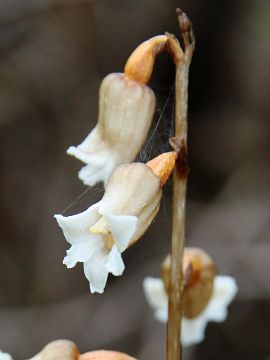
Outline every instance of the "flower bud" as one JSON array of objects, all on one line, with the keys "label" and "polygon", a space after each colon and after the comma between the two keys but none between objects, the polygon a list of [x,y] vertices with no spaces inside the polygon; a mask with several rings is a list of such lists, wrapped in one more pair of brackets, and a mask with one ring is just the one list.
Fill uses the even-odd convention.
[{"label": "flower bud", "polygon": [[[156,162],[158,170],[155,175],[156,166],[150,167],[142,163],[132,163],[119,165],[111,175],[105,189],[104,195],[100,202],[91,206],[81,214],[65,217],[61,215],[54,215],[67,240],[72,245],[63,261],[69,268],[74,267],[77,262],[83,262],[85,275],[89,281],[90,291],[102,293],[106,284],[109,272],[116,276],[122,275],[125,267],[122,259],[121,253],[138,240],[146,231],[158,212],[162,193],[162,185],[164,181],[164,173],[168,177],[168,168],[172,169],[172,153],[167,153],[162,159],[163,168],[160,161]],[[165,160],[170,157],[170,161]]]},{"label": "flower bud", "polygon": [[98,351],[93,351],[80,355],[79,360],[137,360],[134,358],[129,356],[129,355],[115,351],[97,350]]},{"label": "flower bud", "polygon": [[52,342],[51,342],[44,347],[39,353],[29,360],[77,360],[79,356],[79,352],[76,345],[72,342],[67,340],[57,340]]}]

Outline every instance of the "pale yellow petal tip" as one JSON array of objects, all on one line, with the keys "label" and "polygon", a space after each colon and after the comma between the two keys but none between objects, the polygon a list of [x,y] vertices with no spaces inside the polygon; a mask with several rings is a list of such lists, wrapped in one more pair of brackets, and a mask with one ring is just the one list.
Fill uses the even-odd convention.
[{"label": "pale yellow petal tip", "polygon": [[90,232],[96,234],[109,234],[110,232],[108,226],[108,224],[105,218],[103,217],[101,217],[97,223],[96,223],[91,227],[89,229]]},{"label": "pale yellow petal tip", "polygon": [[168,38],[166,35],[160,35],[152,38],[140,44],[133,52],[128,59],[124,69],[124,73],[128,78],[141,83],[146,84],[149,80],[152,73],[156,55],[162,52],[166,49]]},{"label": "pale yellow petal tip", "polygon": [[155,175],[159,177],[161,182],[161,186],[163,186],[167,181],[174,168],[177,157],[177,151],[173,151],[171,152],[164,153],[160,155],[146,163],[147,166],[153,171]]},{"label": "pale yellow petal tip", "polygon": [[97,350],[98,351],[93,351],[80,355],[78,360],[136,360],[136,359],[126,354],[115,351]]}]

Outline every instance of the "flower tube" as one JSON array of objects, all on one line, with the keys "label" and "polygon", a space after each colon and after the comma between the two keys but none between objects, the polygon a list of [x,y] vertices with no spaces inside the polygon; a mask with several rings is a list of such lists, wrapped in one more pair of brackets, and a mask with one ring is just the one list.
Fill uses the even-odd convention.
[{"label": "flower tube", "polygon": [[134,160],[146,139],[152,120],[155,108],[155,94],[146,84],[150,77],[153,69],[155,57],[158,53],[164,50],[167,42],[167,37],[162,35],[154,37],[143,43],[135,50],[128,60],[125,69],[125,73],[112,73],[105,77],[101,84],[99,94],[99,112],[97,125],[80,145],[68,147],[67,153],[74,156],[86,164],[79,172],[79,178],[87,185],[92,186],[101,181],[105,184],[113,170],[118,164],[129,162]]},{"label": "flower tube", "polygon": [[69,268],[74,267],[77,262],[83,262],[85,276],[89,282],[91,292],[103,293],[109,272],[118,277],[122,274],[125,268],[122,258],[121,253],[136,242],[147,230],[159,209],[162,192],[162,187],[172,170],[177,156],[175,151],[161,155],[147,164],[139,163],[120,164],[111,175],[105,189],[105,193],[101,201],[91,206],[85,211],[76,215],[65,217],[61,215],[54,215],[71,247],[68,251],[63,263]]},{"label": "flower tube", "polygon": [[[184,275],[184,284],[182,292],[182,309],[183,313],[182,326],[182,342],[184,346],[190,346],[202,342],[204,338],[205,329],[209,321],[222,322],[227,318],[227,308],[234,298],[238,290],[236,282],[234,278],[229,276],[216,276],[216,267],[213,261],[207,253],[200,249],[196,248],[185,248],[184,253],[183,271]],[[168,318],[168,293],[170,265],[170,257],[168,256],[163,263],[161,269],[161,275],[162,279],[150,277],[145,278],[143,285],[147,302],[154,311],[155,318],[161,322],[166,323]]]}]

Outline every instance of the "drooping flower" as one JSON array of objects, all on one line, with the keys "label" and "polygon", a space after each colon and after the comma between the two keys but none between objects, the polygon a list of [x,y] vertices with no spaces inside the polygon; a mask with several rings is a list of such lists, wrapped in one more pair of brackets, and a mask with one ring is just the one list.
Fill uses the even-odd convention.
[{"label": "drooping flower", "polygon": [[116,73],[110,74],[102,81],[99,94],[99,112],[97,125],[95,127],[82,143],[76,147],[72,146],[67,150],[67,153],[74,156],[86,164],[79,172],[79,178],[87,185],[92,186],[101,181],[106,183],[110,175],[118,164],[134,161],[145,140],[152,121],[155,107],[155,93],[146,85],[151,75],[154,63],[155,56],[165,48],[167,41],[167,36],[156,36],[141,44],[130,57],[127,62],[124,73]]},{"label": "drooping flower", "polygon": [[121,253],[138,240],[145,232],[158,212],[162,191],[162,187],[172,170],[177,156],[175,152],[169,152],[159,156],[153,165],[152,159],[148,164],[138,163],[123,164],[118,166],[109,178],[104,195],[101,201],[91,206],[85,211],[76,215],[65,217],[61,215],[54,215],[71,247],[68,251],[63,263],[69,268],[74,267],[77,262],[83,262],[85,276],[89,282],[91,292],[103,293],[109,272],[118,277],[122,274],[125,267],[122,259]]},{"label": "drooping flower", "polygon": [[[186,248],[184,252],[183,272],[184,276],[184,284],[182,296],[182,309],[183,311],[181,340],[184,346],[194,345],[203,341],[206,327],[209,321],[222,322],[227,318],[227,308],[234,298],[238,290],[236,282],[234,278],[229,276],[216,276],[216,268],[211,258],[205,252],[200,249],[194,248]],[[153,308],[155,318],[161,322],[166,323],[168,319],[168,289],[170,258],[167,257],[162,268],[162,279],[150,277],[145,278],[143,285],[146,298],[149,305]]]}]

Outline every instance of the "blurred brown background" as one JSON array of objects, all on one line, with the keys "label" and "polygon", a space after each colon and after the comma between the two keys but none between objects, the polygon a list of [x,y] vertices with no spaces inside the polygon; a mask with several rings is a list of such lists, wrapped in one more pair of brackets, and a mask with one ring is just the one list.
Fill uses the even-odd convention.
[{"label": "blurred brown background", "polygon": [[[187,243],[204,247],[216,260],[221,273],[235,275],[240,288],[237,298],[230,307],[229,318],[223,325],[211,323],[207,329],[207,339],[200,345],[185,350],[185,359],[270,360],[270,269],[269,220],[270,176],[269,171],[270,5],[268,0],[185,1],[137,0],[0,0],[0,206],[1,231],[0,276],[0,349],[10,352],[16,360],[31,357],[52,339],[67,338],[76,342],[82,352],[98,348],[116,349],[130,353],[141,360],[164,359],[165,345],[165,327],[155,321],[144,299],[141,283],[146,275],[159,276],[159,263],[169,250],[170,222],[170,186],[166,189],[163,204],[157,219],[141,241],[125,253],[126,272],[119,278],[110,278],[104,295],[90,295],[80,264],[70,271],[61,263],[68,246],[53,217],[54,213],[72,214],[84,209],[102,196],[101,186],[88,192],[76,177],[81,164],[65,154],[66,147],[80,143],[97,121],[98,87],[103,77],[110,72],[121,71],[130,52],[142,41],[154,35],[169,31],[179,35],[174,10],[180,5],[191,17],[195,26],[197,46],[191,69],[190,86],[189,144],[191,169],[189,182]],[[156,121],[160,116],[173,84],[174,69],[169,57],[163,54],[158,60],[151,83],[158,96]],[[172,95],[162,117],[152,150],[147,146],[146,153],[149,158],[167,148],[167,138],[172,129],[173,101]]]}]

